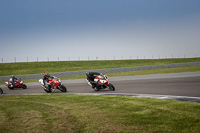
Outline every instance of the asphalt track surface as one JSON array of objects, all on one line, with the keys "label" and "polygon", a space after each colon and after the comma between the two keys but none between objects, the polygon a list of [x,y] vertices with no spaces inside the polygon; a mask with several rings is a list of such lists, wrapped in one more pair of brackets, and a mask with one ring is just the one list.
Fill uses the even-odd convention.
[{"label": "asphalt track surface", "polygon": [[[199,102],[200,102],[200,72],[187,72],[183,73],[178,73],[162,74],[142,75],[136,76],[114,77],[110,77],[109,81],[114,85],[116,90],[112,91],[107,89],[98,91],[93,90],[87,83],[85,79],[69,80],[65,80],[61,82],[67,87],[67,91],[66,93],[62,93],[58,90],[51,93],[52,94],[66,94],[97,95],[114,95],[125,96],[144,97],[148,98],[169,99],[184,101]],[[4,93],[3,95],[13,95],[42,94],[47,94],[39,85],[39,81],[38,83],[34,82],[35,83],[27,83],[28,88],[27,89],[15,88],[14,90],[10,90],[4,85],[0,85],[1,88],[3,89]]]}]

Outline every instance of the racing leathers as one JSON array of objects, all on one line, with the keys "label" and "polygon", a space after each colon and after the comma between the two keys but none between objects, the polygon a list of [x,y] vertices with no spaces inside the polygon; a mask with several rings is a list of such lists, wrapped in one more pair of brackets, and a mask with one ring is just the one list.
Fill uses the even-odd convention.
[{"label": "racing leathers", "polygon": [[47,73],[47,74],[44,75],[43,80],[43,81],[45,87],[49,81],[50,78],[55,78],[51,76]]},{"label": "racing leathers", "polygon": [[94,81],[94,78],[99,75],[101,74],[97,72],[88,72],[87,74],[86,72],[87,78],[87,80],[91,83],[92,87],[93,88],[98,87],[101,85],[99,83]]},{"label": "racing leathers", "polygon": [[13,74],[9,79],[10,84],[13,86],[15,85],[15,81],[18,80]]}]

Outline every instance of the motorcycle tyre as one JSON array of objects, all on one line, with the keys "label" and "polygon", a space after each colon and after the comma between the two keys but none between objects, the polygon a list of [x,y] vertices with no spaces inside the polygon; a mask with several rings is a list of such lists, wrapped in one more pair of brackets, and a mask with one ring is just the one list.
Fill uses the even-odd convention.
[{"label": "motorcycle tyre", "polygon": [[13,88],[15,87],[10,87],[10,85],[7,87],[11,90],[15,89]]},{"label": "motorcycle tyre", "polygon": [[47,88],[43,90],[45,90],[45,92],[50,93],[51,93],[51,88],[49,86],[44,88]]},{"label": "motorcycle tyre", "polygon": [[50,93],[51,93],[51,90],[48,90],[44,89],[45,92]]},{"label": "motorcycle tyre", "polygon": [[94,89],[95,91],[99,91],[100,89],[98,87],[94,87]]},{"label": "motorcycle tyre", "polygon": [[25,89],[27,89],[27,86],[24,84],[22,88]]},{"label": "motorcycle tyre", "polygon": [[110,90],[115,91],[115,87],[110,83],[108,86]]},{"label": "motorcycle tyre", "polygon": [[3,94],[3,91],[0,87],[0,94]]},{"label": "motorcycle tyre", "polygon": [[58,89],[62,92],[67,92],[67,88],[63,85],[59,86]]}]

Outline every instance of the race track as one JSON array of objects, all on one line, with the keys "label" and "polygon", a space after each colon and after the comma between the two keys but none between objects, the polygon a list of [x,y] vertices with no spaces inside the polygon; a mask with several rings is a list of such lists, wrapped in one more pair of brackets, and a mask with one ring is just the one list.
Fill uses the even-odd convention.
[{"label": "race track", "polygon": [[[190,73],[168,74],[158,74],[150,75],[136,76],[118,77],[114,77],[110,78],[110,82],[115,86],[116,90],[117,91],[112,91],[107,89],[98,91],[94,91],[86,82],[85,79],[71,80],[64,80],[63,83],[67,88],[68,92],[65,93],[94,93],[98,94],[102,93],[111,94],[121,94],[125,93],[130,94],[141,94],[162,95],[184,96],[193,97],[200,97],[200,72],[192,72],[194,73]],[[23,89],[19,88],[19,89],[10,90],[4,85],[0,85],[3,90],[5,95],[8,94],[47,94],[39,85],[39,83],[27,83],[28,89]],[[52,93],[57,94],[62,93],[59,91],[57,91]]]}]

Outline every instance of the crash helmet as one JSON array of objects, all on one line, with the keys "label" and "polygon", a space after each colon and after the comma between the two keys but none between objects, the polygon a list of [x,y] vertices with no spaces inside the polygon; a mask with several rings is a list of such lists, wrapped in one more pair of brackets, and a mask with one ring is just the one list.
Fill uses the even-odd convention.
[{"label": "crash helmet", "polygon": [[86,72],[86,75],[89,75],[90,73],[90,71]]},{"label": "crash helmet", "polygon": [[45,72],[45,77],[49,78],[50,76],[48,72],[46,74]]},{"label": "crash helmet", "polygon": [[13,75],[10,77],[15,78],[15,76]]}]

